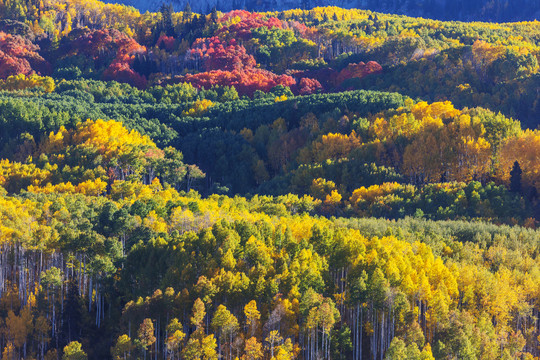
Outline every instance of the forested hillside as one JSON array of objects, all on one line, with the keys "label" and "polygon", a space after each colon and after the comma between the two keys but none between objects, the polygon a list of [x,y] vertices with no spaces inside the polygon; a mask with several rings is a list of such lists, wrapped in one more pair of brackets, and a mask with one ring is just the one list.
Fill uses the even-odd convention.
[{"label": "forested hillside", "polygon": [[243,9],[251,11],[276,11],[297,8],[308,10],[320,6],[337,6],[345,8],[356,8],[376,11],[443,20],[478,21],[508,21],[531,20],[540,18],[540,9],[536,0],[514,0],[510,1],[492,0],[418,0],[414,1],[410,0],[199,0],[195,1],[181,0],[164,1],[160,0],[122,0],[121,3],[134,7],[142,11],[157,11],[162,4],[172,4],[179,12],[189,4],[193,11],[208,13],[214,6],[221,11],[230,11],[236,9]]},{"label": "forested hillside", "polygon": [[540,230],[536,229],[540,215],[540,66],[540,23],[457,23],[330,7],[262,13],[244,11],[176,12],[169,6],[142,14],[134,8],[82,0],[0,0],[0,359],[237,359],[241,360],[390,359],[540,359]]}]

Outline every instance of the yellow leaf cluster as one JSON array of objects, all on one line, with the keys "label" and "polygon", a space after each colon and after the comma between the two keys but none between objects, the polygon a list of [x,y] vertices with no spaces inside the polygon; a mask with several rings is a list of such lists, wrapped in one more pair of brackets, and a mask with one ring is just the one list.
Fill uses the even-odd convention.
[{"label": "yellow leaf cluster", "polygon": [[108,184],[99,178],[95,180],[88,180],[75,185],[70,182],[65,183],[61,183],[54,185],[48,183],[44,186],[38,186],[30,185],[27,190],[27,191],[35,193],[43,193],[47,194],[58,193],[78,193],[89,196],[98,196],[105,193],[107,185]]},{"label": "yellow leaf cluster", "polygon": [[508,182],[510,178],[510,172],[516,160],[522,170],[522,182],[528,186],[535,187],[540,192],[540,132],[537,130],[527,130],[518,135],[510,138],[503,142],[499,151],[498,175],[503,181]]},{"label": "yellow leaf cluster", "polygon": [[182,113],[183,116],[194,116],[192,117],[200,116],[207,112],[214,104],[213,102],[207,99],[202,99],[204,100],[197,100],[188,110],[184,110]]},{"label": "yellow leaf cluster", "polygon": [[29,89],[41,87],[45,92],[49,93],[55,91],[55,84],[54,80],[50,77],[43,77],[35,74],[28,76],[21,74],[16,75],[10,76],[4,80],[0,80],[0,90],[13,91]]},{"label": "yellow leaf cluster", "polygon": [[134,130],[130,131],[123,126],[121,122],[113,121],[105,121],[100,119],[95,121],[89,120],[78,125],[72,136],[73,143],[96,148],[106,159],[117,158],[132,151],[137,148],[144,147],[156,147],[155,143],[147,136],[142,135]]},{"label": "yellow leaf cluster", "polygon": [[394,182],[387,182],[380,185],[375,185],[367,187],[363,187],[354,190],[348,201],[353,205],[355,205],[362,201],[374,202],[376,198],[383,197],[387,195],[392,193],[398,189],[399,189],[404,185]]}]

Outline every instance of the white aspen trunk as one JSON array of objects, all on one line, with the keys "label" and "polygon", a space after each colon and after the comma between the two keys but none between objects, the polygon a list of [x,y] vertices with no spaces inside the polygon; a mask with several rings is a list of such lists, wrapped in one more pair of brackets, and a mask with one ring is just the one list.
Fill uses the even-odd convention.
[{"label": "white aspen trunk", "polygon": [[323,330],[321,337],[321,351],[324,358],[325,352],[325,337],[326,335],[324,331],[324,327]]},{"label": "white aspen trunk", "polygon": [[352,313],[351,312],[347,313],[349,314],[348,322],[349,321],[350,326],[352,334],[352,360],[356,360],[356,308],[352,308],[354,309]]},{"label": "white aspen trunk", "polygon": [[232,359],[232,350],[233,338],[233,334],[231,330],[230,334],[229,349],[229,358],[227,359]]},{"label": "white aspen trunk", "polygon": [[61,306],[61,312],[63,315],[64,311],[64,284],[62,280],[60,286]]},{"label": "white aspen trunk", "polygon": [[383,310],[382,314],[381,329],[381,339],[380,344],[381,342],[380,355],[380,359],[382,360],[383,355],[384,351],[385,331],[385,314]]},{"label": "white aspen trunk", "polygon": [[311,357],[309,358],[313,359],[315,357],[316,351],[316,345],[317,347],[316,340],[317,342],[316,334],[312,332],[315,330],[312,330],[311,337],[311,350],[312,348]]},{"label": "white aspen trunk", "polygon": [[91,312],[92,300],[92,294],[93,296],[92,289],[92,277],[90,277],[89,282],[88,302],[88,312]]},{"label": "white aspen trunk", "polygon": [[95,325],[98,326],[100,306],[100,302],[99,297],[100,295],[99,290],[99,286],[100,285],[96,284],[95,291],[96,291],[95,300],[96,306]]},{"label": "white aspen trunk", "polygon": [[315,356],[317,356],[319,348],[319,339],[318,324],[315,328]]},{"label": "white aspen trunk", "polygon": [[363,305],[360,309],[361,313],[360,327],[359,331],[360,333],[359,354],[359,359],[362,359],[362,343],[363,337],[362,339],[363,329]]},{"label": "white aspen trunk", "polygon": [[55,331],[55,297],[54,290],[53,288],[52,301],[52,333],[52,337],[54,337]]},{"label": "white aspen trunk", "polygon": [[159,317],[158,316],[156,330],[157,334],[156,339],[157,337],[156,344],[156,360],[157,360],[159,352],[159,345],[161,342],[161,318]]},{"label": "white aspen trunk", "polygon": [[331,342],[331,338],[330,333],[327,338],[328,343],[327,346],[327,358],[330,359]]},{"label": "white aspen trunk", "polygon": [[[308,346],[302,347],[304,349],[304,353],[307,360],[309,360],[309,352],[310,350],[309,335],[307,341],[307,345]],[[302,341],[301,342],[303,346],[304,344],[303,338],[302,337]]]},{"label": "white aspen trunk", "polygon": [[[378,327],[377,316],[377,312],[376,310],[372,310],[373,327],[374,327],[371,347],[372,355],[373,360],[376,360],[377,348],[377,337]],[[372,306],[373,308],[373,303]]]}]

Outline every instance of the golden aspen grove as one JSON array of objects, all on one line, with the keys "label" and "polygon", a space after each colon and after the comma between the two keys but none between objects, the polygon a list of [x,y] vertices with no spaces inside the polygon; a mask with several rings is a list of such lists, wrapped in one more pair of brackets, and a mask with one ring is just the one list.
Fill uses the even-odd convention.
[{"label": "golden aspen grove", "polygon": [[503,23],[442,21],[332,6],[263,12],[209,8],[206,14],[165,4],[154,11],[142,13],[134,7],[91,0],[0,0],[0,360],[73,360],[94,359],[249,360],[435,360],[540,359],[540,45],[540,21]]}]

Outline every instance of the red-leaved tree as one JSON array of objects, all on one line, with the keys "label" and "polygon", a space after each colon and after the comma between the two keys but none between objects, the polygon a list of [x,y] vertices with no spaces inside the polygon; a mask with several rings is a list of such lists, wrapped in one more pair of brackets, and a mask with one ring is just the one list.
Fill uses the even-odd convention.
[{"label": "red-leaved tree", "polygon": [[251,69],[255,67],[256,62],[253,56],[247,53],[246,49],[242,45],[238,45],[235,39],[228,41],[222,41],[217,37],[201,38],[197,39],[190,50],[186,53],[186,61],[193,67],[197,69],[202,65],[205,71],[220,70],[225,70],[229,71],[238,70]]},{"label": "red-leaved tree", "polygon": [[321,90],[323,90],[323,88],[321,84],[318,80],[310,78],[301,78],[298,84],[298,94],[303,95],[307,95],[315,93]]},{"label": "red-leaved tree", "polygon": [[164,49],[168,51],[172,51],[174,48],[175,42],[175,38],[171,36],[167,36],[163,34],[159,38],[156,44],[156,46],[162,49]]},{"label": "red-leaved tree", "polygon": [[335,80],[335,86],[341,85],[345,80],[353,78],[362,78],[368,75],[382,72],[382,66],[374,61],[369,61],[366,65],[363,61],[357,64],[350,64],[339,73]]},{"label": "red-leaved tree", "polygon": [[288,87],[294,86],[297,82],[291,76],[285,75],[278,75],[266,70],[258,69],[252,69],[244,71],[235,70],[231,71],[215,70],[197,74],[189,74],[180,78],[180,82],[185,82],[190,83],[194,86],[200,88],[210,88],[215,85],[228,86],[234,86],[240,95],[252,96],[255,91],[259,90],[267,92],[277,85],[282,85]]},{"label": "red-leaved tree", "polygon": [[101,69],[105,67],[103,74],[103,80],[113,80],[127,83],[141,88],[146,85],[146,78],[135,72],[132,66],[137,54],[141,54],[146,52],[146,48],[127,35],[115,29],[97,30],[92,31],[87,29],[83,29],[70,36],[71,40],[68,45],[69,49],[66,56],[81,55],[93,59],[96,69]]},{"label": "red-leaved tree", "polygon": [[[234,38],[244,40],[248,40],[252,38],[251,30],[262,27],[283,29],[283,25],[282,21],[274,17],[265,18],[264,14],[258,13],[253,13],[243,10],[234,10],[228,13],[227,13],[218,20],[225,25],[216,32],[216,36],[225,35],[229,38]],[[240,22],[234,22],[228,26],[226,23],[235,18],[240,18]]]},{"label": "red-leaved tree", "polygon": [[21,74],[28,75],[35,73],[43,75],[49,73],[51,69],[49,65],[38,52],[39,47],[21,36],[8,34],[0,31],[0,78],[4,79],[9,76]]}]

